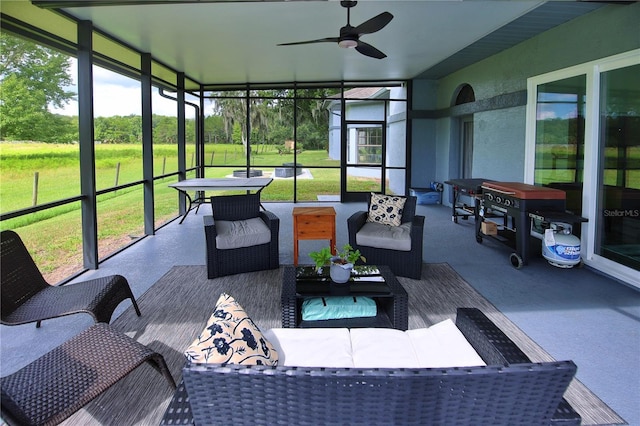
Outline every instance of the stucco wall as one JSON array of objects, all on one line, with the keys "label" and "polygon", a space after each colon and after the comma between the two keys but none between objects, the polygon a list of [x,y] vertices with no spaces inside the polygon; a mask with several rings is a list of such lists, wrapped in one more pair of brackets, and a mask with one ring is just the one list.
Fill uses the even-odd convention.
[{"label": "stucco wall", "polygon": [[474,114],[474,145],[472,170],[475,177],[481,177],[501,181],[511,181],[522,182],[524,177],[525,139],[524,127],[525,107],[519,107],[478,113]]},{"label": "stucco wall", "polygon": [[[410,186],[417,187],[423,187],[424,183],[433,181],[436,177],[436,164],[437,164],[435,144],[436,142],[436,119],[413,119],[411,123],[412,141]],[[412,82],[412,91],[414,95],[411,108],[418,111],[423,110],[427,111],[435,109],[437,105],[437,82],[429,80],[416,80]]]},{"label": "stucco wall", "polygon": [[[459,154],[457,132],[451,128],[457,124],[457,120],[450,118],[445,110],[450,107],[457,89],[463,84],[470,84],[474,90],[476,101],[489,100],[496,96],[515,93],[526,90],[527,78],[635,49],[640,48],[640,2],[623,7],[606,7],[566,23],[493,56],[449,75],[435,82],[413,81],[414,112],[430,112],[443,118],[413,120],[412,181],[437,180],[459,177],[459,159],[451,157]],[[506,181],[522,181],[524,176],[525,126],[525,104],[505,108],[497,102],[494,110],[474,112],[474,143],[473,176]],[[428,121],[437,121],[437,126],[427,125]]]},{"label": "stucco wall", "polygon": [[491,57],[465,68],[438,81],[437,92],[437,108],[448,108],[453,94],[460,84],[467,83],[473,87],[477,100],[526,89],[527,78],[635,49],[640,47],[640,3],[621,7],[613,6],[600,9],[550,30]]}]

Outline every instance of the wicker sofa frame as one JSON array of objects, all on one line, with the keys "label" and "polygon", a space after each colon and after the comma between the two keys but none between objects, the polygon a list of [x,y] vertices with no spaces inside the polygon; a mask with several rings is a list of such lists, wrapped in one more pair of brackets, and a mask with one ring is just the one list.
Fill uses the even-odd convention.
[{"label": "wicker sofa frame", "polygon": [[43,320],[79,313],[86,313],[92,316],[96,322],[109,323],[113,313],[119,304],[126,299],[130,299],[137,315],[142,315],[126,278],[120,275],[114,275],[88,280],[77,284],[55,286],[47,283],[18,234],[10,230],[4,230],[0,235],[1,259],[0,263],[1,277],[0,285],[1,297],[1,323],[5,325],[17,325],[34,322],[38,328]]},{"label": "wicker sofa frame", "polygon": [[580,424],[580,417],[563,399],[563,394],[576,372],[576,365],[571,360],[532,364],[510,339],[481,312],[474,308],[459,308],[455,324],[489,366],[483,367],[420,369],[386,369],[318,368],[188,364],[183,368],[183,379],[165,413],[162,425],[187,424],[284,424],[307,425],[337,424],[362,425],[395,425],[424,424],[451,425]]},{"label": "wicker sofa frame", "polygon": [[[213,278],[240,273],[279,268],[279,219],[273,212],[260,210],[260,199],[259,194],[249,194],[245,195],[217,196],[211,198],[213,216],[204,216],[204,226],[206,245],[206,259],[208,278]],[[216,220],[243,220],[256,217],[261,218],[269,228],[271,232],[271,239],[269,243],[246,247],[221,250],[216,247]]]},{"label": "wicker sofa frame", "polygon": [[[416,279],[420,279],[422,270],[422,265],[424,221],[426,217],[415,214],[417,201],[417,197],[413,196],[407,196],[401,221],[403,224],[407,222],[412,222],[411,229],[411,251],[402,251],[358,245],[356,241],[356,234],[367,221],[368,211],[358,211],[352,214],[347,220],[347,224],[349,243],[353,248],[358,249],[367,260],[367,264],[389,265],[395,275],[405,277]],[[367,194],[367,205],[370,204],[371,195]]]}]

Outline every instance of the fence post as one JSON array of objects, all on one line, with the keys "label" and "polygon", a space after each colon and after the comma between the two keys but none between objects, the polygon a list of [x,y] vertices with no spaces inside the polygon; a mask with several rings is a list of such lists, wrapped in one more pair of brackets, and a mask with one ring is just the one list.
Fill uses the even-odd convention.
[{"label": "fence post", "polygon": [[214,159],[214,155],[215,151],[213,151],[212,150],[211,155],[210,165],[213,165]]},{"label": "fence post", "polygon": [[32,201],[32,205],[35,206],[37,205],[38,192],[39,172],[36,171],[34,174],[33,188]]},{"label": "fence post", "polygon": [[166,161],[166,156],[164,156],[163,159],[162,171],[162,175],[166,174],[165,173]]},{"label": "fence post", "polygon": [[118,185],[119,179],[120,167],[121,163],[119,161],[116,166],[115,184],[114,185],[116,188]]},{"label": "fence post", "polygon": [[195,152],[192,152],[191,161],[191,168],[193,168],[194,164],[194,158]]}]

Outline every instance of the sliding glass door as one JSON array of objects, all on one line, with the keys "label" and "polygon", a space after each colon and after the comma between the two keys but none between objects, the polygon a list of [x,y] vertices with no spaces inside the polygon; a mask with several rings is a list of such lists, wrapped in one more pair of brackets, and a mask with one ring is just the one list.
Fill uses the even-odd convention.
[{"label": "sliding glass door", "polygon": [[640,64],[601,73],[600,79],[600,92],[601,96],[599,120],[600,127],[598,160],[600,165],[597,193],[597,210],[603,213],[597,225],[594,253],[640,271]]},{"label": "sliding glass door", "polygon": [[638,285],[637,278],[640,265],[640,52],[638,50],[529,79],[528,86],[526,166],[525,175],[528,182],[565,190],[568,210],[589,220],[576,230],[582,241],[582,257],[586,264],[625,281]]}]

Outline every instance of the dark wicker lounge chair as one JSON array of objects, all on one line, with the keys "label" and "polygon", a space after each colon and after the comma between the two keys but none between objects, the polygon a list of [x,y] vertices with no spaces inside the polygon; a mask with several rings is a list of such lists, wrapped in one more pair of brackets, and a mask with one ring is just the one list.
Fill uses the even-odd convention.
[{"label": "dark wicker lounge chair", "polygon": [[42,320],[78,313],[88,313],[98,322],[108,323],[116,307],[125,299],[130,298],[137,314],[141,315],[137,304],[127,281],[123,276],[116,275],[98,278],[71,285],[53,286],[47,283],[18,235],[13,231],[7,230],[0,233],[1,269],[1,323],[7,325],[17,325],[36,321],[38,328]]},{"label": "dark wicker lounge chair", "polygon": [[[260,210],[260,201],[259,194],[220,196],[211,197],[213,216],[204,216],[204,223],[207,253],[206,258],[208,278],[213,278],[240,273],[279,268],[279,218],[272,212]],[[270,242],[243,247],[220,249],[217,244],[218,228],[215,221],[240,221],[259,217],[270,230]]]},{"label": "dark wicker lounge chair", "polygon": [[124,334],[113,330],[109,325],[100,323],[93,326],[14,373],[1,379],[2,401],[2,417],[10,425],[56,425],[70,416],[146,361],[165,377],[175,390],[175,383],[162,356]]},{"label": "dark wicker lounge chair", "polygon": [[[411,221],[411,228],[410,232],[411,242],[411,249],[407,251],[395,250],[368,246],[357,244],[357,240],[356,235],[367,221],[368,211],[360,211],[356,212],[348,218],[347,223],[349,243],[353,248],[358,249],[367,260],[367,264],[378,265],[388,265],[395,275],[405,277],[416,279],[420,279],[422,268],[423,239],[424,223],[425,217],[415,214],[417,199],[415,196],[408,196],[404,206],[401,222],[403,224]],[[371,195],[369,193],[368,198],[368,206],[370,203]]]}]

